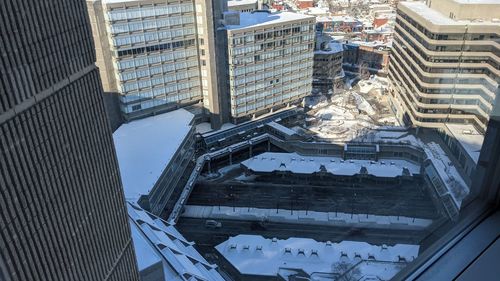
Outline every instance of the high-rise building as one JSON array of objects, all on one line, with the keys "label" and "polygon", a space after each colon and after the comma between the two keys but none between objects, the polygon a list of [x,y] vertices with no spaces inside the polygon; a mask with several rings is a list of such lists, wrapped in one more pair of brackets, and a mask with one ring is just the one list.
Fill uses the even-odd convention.
[{"label": "high-rise building", "polygon": [[197,29],[194,0],[184,0],[173,2],[158,0],[133,1],[127,0],[87,0],[97,51],[97,63],[100,69],[105,92],[119,92],[121,108],[125,118],[129,120],[151,114],[171,110],[184,105],[196,104],[202,100],[200,64],[197,37]]},{"label": "high-rise building", "polygon": [[229,76],[229,88],[230,110],[233,120],[243,120],[296,103],[300,103],[305,96],[310,94],[312,87],[312,83],[315,17],[288,12],[274,13],[267,11],[256,11],[248,13],[227,12],[225,18],[225,28],[227,32],[227,41]]},{"label": "high-rise building", "polygon": [[172,2],[157,0],[132,1],[128,0],[87,0],[94,38],[96,42],[97,60],[103,82],[105,92],[119,93],[121,110],[126,120],[131,120],[176,109],[176,108],[194,105],[193,110],[198,115],[209,118],[214,128],[219,128],[223,122],[227,122],[227,110],[219,92],[218,80],[225,68],[216,61],[223,56],[216,53],[225,51],[217,46],[217,41],[225,42],[224,34],[217,31],[222,18],[222,11],[227,10],[227,1],[184,0]]},{"label": "high-rise building", "polygon": [[138,274],[120,177],[109,125],[104,111],[103,92],[95,62],[95,54],[85,2],[76,0],[52,1],[7,0],[0,2],[0,40],[1,44],[0,71],[0,269],[0,279],[9,281],[44,280],[116,280],[138,280]]},{"label": "high-rise building", "polygon": [[389,73],[392,83],[392,105],[399,118],[407,124],[419,127],[443,128],[446,123],[472,124],[479,132],[484,132],[499,92],[500,74],[499,69],[500,55],[500,22],[497,18],[500,2],[491,0],[476,0],[472,1],[454,0],[441,0],[422,2],[399,2]]}]

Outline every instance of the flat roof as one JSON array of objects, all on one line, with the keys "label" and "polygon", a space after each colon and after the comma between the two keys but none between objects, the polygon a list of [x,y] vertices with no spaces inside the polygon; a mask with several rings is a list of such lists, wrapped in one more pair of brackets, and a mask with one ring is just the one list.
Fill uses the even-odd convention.
[{"label": "flat roof", "polygon": [[299,20],[314,19],[314,17],[312,16],[290,12],[279,12],[273,13],[262,11],[256,12],[246,12],[240,13],[240,25],[226,25],[226,29],[230,30],[234,30],[241,29],[249,27],[254,27],[286,22]]},{"label": "flat roof", "polygon": [[136,200],[142,195],[147,195],[154,186],[175,153],[188,134],[192,126],[190,125],[195,115],[183,109],[179,109],[174,111],[133,121],[122,125],[113,133],[113,138],[117,156],[125,197],[130,200]]},{"label": "flat roof", "polygon": [[[499,24],[488,20],[481,21],[463,20],[456,20],[452,19],[433,9],[429,7],[423,2],[399,2],[399,5],[403,6],[412,11],[424,19],[436,25],[462,25],[466,24],[479,25],[497,25]],[[499,0],[490,0],[497,3],[488,3],[491,4],[499,4]],[[489,0],[469,0],[471,1],[491,1]],[[461,1],[467,1],[465,0],[458,0]],[[486,3],[480,3],[483,4],[488,4]],[[474,4],[473,2],[469,3]]]},{"label": "flat roof", "polygon": [[[322,242],[307,238],[289,238],[285,240],[273,238],[267,239],[258,235],[239,235],[228,239],[215,247],[220,254],[242,274],[265,276],[277,276],[282,269],[301,270],[309,275],[316,273],[343,273],[346,269],[340,269],[334,265],[343,262],[360,264],[358,268],[361,276],[377,276],[385,280],[389,280],[398,272],[401,265],[400,259],[405,259],[408,263],[418,257],[419,245],[399,244],[392,246],[380,246],[372,245],[365,242],[343,241],[338,243]],[[370,261],[375,267],[365,265],[362,261]]]},{"label": "flat roof", "polygon": [[405,160],[396,159],[375,161],[365,160],[344,160],[339,157],[333,157],[303,156],[296,153],[282,153],[266,152],[241,162],[241,165],[252,171],[257,172],[268,173],[280,171],[301,174],[311,174],[323,171],[333,175],[346,176],[353,176],[358,174],[362,174],[364,169],[366,169],[366,174],[378,177],[393,177],[408,175],[420,174],[420,165],[415,164]]},{"label": "flat roof", "polygon": [[315,50],[314,53],[317,54],[332,54],[336,53],[343,52],[343,44],[339,42],[333,40],[328,43],[328,49],[330,50]]},{"label": "flat roof", "polygon": [[228,7],[232,7],[236,6],[243,5],[257,4],[259,2],[256,0],[230,0],[232,1],[227,1]]},{"label": "flat roof", "polygon": [[479,156],[484,139],[484,135],[480,134],[473,125],[469,124],[454,124],[446,123],[445,125],[449,130],[452,135],[461,145],[474,161],[477,164]]}]

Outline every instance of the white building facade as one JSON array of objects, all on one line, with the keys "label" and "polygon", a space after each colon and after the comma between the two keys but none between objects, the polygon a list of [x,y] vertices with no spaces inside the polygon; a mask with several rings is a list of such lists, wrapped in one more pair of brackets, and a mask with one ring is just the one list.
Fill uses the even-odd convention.
[{"label": "white building facade", "polygon": [[238,118],[258,115],[293,103],[300,102],[302,98],[310,94],[312,87],[313,57],[314,43],[314,29],[315,17],[285,12],[281,13],[271,13],[264,11],[249,13],[240,13],[237,22],[226,22],[228,41],[229,84],[230,108],[232,118]]}]

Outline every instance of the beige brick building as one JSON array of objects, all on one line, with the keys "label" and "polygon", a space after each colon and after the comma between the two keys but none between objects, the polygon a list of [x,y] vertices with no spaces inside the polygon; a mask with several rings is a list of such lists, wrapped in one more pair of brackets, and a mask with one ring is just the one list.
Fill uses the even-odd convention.
[{"label": "beige brick building", "polygon": [[392,82],[392,105],[399,118],[409,124],[420,127],[441,128],[447,123],[472,124],[481,132],[485,131],[492,109],[497,99],[500,76],[500,20],[496,19],[500,13],[500,2],[493,0],[439,0],[426,3],[416,2],[400,2],[398,6],[396,25],[389,72]]}]

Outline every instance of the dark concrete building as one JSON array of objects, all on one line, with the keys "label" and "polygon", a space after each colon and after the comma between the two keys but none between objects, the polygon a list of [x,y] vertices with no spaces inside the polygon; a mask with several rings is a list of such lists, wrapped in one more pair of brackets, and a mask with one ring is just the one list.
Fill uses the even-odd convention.
[{"label": "dark concrete building", "polygon": [[94,49],[85,2],[74,0],[57,1],[3,0],[0,4],[0,225],[0,279],[12,281],[41,280],[139,280],[123,193],[109,124],[106,117],[103,99],[103,91],[95,61]]}]

